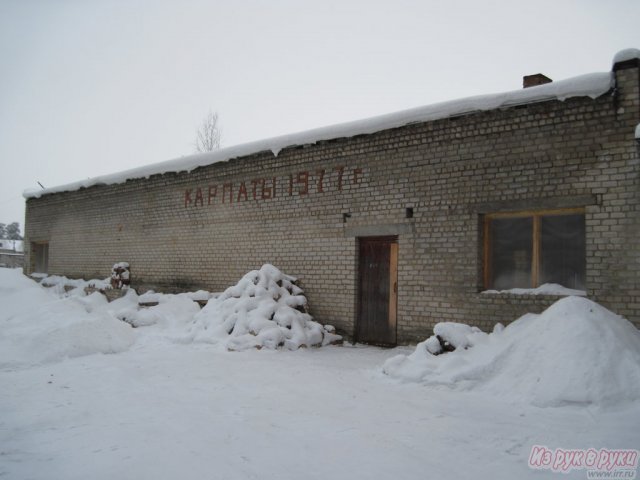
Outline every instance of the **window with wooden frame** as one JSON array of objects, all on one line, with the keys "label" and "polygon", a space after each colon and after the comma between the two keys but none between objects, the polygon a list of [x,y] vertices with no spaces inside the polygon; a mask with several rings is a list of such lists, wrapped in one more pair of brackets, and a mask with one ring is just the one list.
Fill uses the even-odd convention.
[{"label": "window with wooden frame", "polygon": [[541,285],[551,283],[578,290],[585,290],[586,250],[584,208],[485,214],[483,222],[484,262],[484,289],[503,290],[514,288],[535,288]]}]

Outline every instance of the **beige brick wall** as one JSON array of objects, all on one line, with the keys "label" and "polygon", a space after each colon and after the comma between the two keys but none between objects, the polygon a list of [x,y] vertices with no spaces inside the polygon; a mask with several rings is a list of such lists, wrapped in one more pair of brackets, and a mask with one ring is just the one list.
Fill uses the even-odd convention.
[{"label": "beige brick wall", "polygon": [[[189,173],[159,175],[114,186],[100,186],[27,200],[26,241],[49,241],[49,272],[74,277],[106,277],[115,261],[130,262],[134,287],[173,290],[197,289],[222,290],[248,271],[269,262],[300,279],[315,318],[352,334],[356,314],[357,232],[397,229],[399,234],[398,338],[401,343],[423,339],[438,321],[464,321],[489,329],[498,321],[506,323],[529,311],[541,311],[558,297],[482,294],[481,215],[490,211],[573,206],[586,206],[588,295],[640,325],[640,242],[640,168],[633,128],[640,122],[638,68],[619,70],[616,95],[546,102],[412,125],[372,134],[283,149],[276,158],[270,151],[200,168]],[[415,209],[413,219],[404,218],[407,207]]]}]

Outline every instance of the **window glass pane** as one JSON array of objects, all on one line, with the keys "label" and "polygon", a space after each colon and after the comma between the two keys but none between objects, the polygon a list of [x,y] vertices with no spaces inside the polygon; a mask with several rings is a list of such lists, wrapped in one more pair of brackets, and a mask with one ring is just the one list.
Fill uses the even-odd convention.
[{"label": "window glass pane", "polygon": [[585,220],[583,214],[569,215],[545,216],[541,218],[541,252],[540,283],[557,283],[569,288],[584,290],[585,286],[586,249],[585,244]]},{"label": "window glass pane", "polygon": [[514,288],[531,288],[532,237],[533,221],[531,217],[523,218],[507,218],[491,219],[490,224],[491,288],[499,290]]}]

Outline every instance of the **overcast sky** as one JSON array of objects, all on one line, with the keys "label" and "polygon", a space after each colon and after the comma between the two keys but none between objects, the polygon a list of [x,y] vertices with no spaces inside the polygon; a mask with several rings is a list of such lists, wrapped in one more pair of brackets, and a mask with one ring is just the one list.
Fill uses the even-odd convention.
[{"label": "overcast sky", "polygon": [[209,109],[218,111],[223,130],[223,147],[467,96],[519,89],[523,75],[541,72],[556,80],[597,71],[609,71],[614,53],[626,47],[640,47],[640,0],[434,1],[271,0],[267,1],[215,0],[0,0],[0,222],[24,221],[23,189],[37,187],[37,182],[50,187],[193,153],[194,133]]}]

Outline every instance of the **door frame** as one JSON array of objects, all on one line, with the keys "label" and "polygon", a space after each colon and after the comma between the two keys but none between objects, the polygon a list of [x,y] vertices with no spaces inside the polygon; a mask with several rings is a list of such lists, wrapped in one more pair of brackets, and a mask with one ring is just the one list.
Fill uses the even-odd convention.
[{"label": "door frame", "polygon": [[365,340],[367,343],[382,346],[397,346],[397,315],[398,293],[398,267],[399,237],[396,235],[388,235],[384,236],[367,236],[357,237],[357,253],[356,260],[357,269],[356,286],[356,318],[354,332],[354,337],[356,342],[362,341],[359,337],[359,330],[363,309],[362,300],[363,286],[361,264],[361,246],[362,242],[376,242],[389,245],[389,291],[387,321],[389,327],[393,332],[393,337],[392,341],[373,341]]}]

